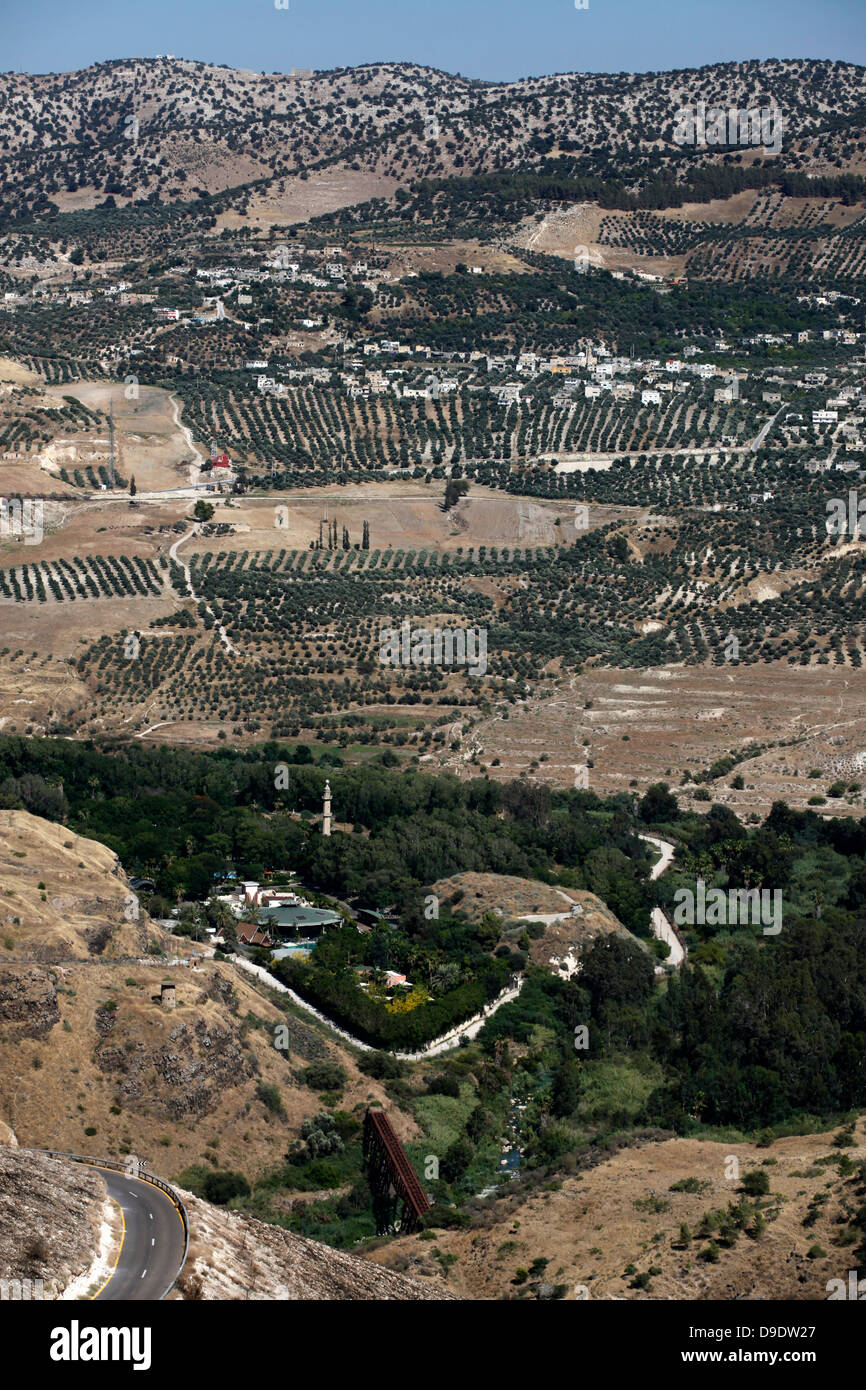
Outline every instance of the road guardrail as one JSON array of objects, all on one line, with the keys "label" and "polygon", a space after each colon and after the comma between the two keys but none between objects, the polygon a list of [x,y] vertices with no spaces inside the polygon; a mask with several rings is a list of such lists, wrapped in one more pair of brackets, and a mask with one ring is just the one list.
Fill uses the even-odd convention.
[{"label": "road guardrail", "polygon": [[184,1268],[188,1255],[190,1240],[190,1227],[187,1209],[179,1195],[172,1187],[163,1180],[150,1173],[138,1162],[133,1174],[127,1162],[46,1149],[35,1149],[30,1151],[54,1158],[65,1159],[71,1162],[81,1163],[96,1167],[104,1167],[147,1182],[163,1191],[175,1205],[181,1220],[184,1232],[184,1249],[181,1263],[173,1280],[160,1296],[160,1301],[168,1296],[174,1288]]}]

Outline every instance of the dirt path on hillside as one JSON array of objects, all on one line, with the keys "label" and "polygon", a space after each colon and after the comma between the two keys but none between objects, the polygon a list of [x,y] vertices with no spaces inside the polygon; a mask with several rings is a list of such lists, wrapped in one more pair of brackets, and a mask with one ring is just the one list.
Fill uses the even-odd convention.
[{"label": "dirt path on hillside", "polygon": [[[170,548],[169,555],[183,570],[190,595],[197,605],[202,601],[194,589],[192,582],[190,566],[178,555],[178,548],[187,540],[198,533],[198,526],[194,527],[176,540]],[[237,654],[230,642],[224,625],[216,624],[216,619],[210,606],[205,603],[206,612],[213,618],[217,628],[220,640],[229,654],[233,656]]]}]

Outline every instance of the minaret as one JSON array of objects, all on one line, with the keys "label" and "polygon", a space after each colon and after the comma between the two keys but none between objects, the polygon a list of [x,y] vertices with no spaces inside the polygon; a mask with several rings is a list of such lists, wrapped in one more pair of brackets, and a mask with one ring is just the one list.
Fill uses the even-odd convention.
[{"label": "minaret", "polygon": [[324,836],[330,836],[331,832],[331,794],[329,782],[327,779],[324,791],[323,816],[323,825],[322,832]]}]

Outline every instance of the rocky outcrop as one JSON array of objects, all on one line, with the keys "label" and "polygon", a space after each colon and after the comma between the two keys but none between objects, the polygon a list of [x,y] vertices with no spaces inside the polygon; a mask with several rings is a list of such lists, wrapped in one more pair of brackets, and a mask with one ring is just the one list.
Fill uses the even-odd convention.
[{"label": "rocky outcrop", "polygon": [[129,1039],[98,1045],[95,1059],[101,1070],[118,1079],[117,1090],[125,1105],[134,1107],[137,1101],[146,1102],[147,1110],[174,1120],[191,1114],[204,1115],[215,1109],[226,1089],[239,1086],[252,1074],[253,1068],[243,1049],[238,1030],[200,1019],[180,1024],[171,1030],[167,1044],[151,1049],[143,1042]]},{"label": "rocky outcrop", "polygon": [[14,1026],[16,1037],[45,1038],[60,1020],[60,1011],[55,984],[46,971],[38,969],[16,969],[11,967],[0,973],[0,1020]]},{"label": "rocky outcrop", "polygon": [[197,1002],[202,1005],[210,999],[221,1004],[233,1014],[237,1013],[238,1004],[236,991],[231,981],[219,974],[214,974],[209,980],[207,986],[202,990]]},{"label": "rocky outcrop", "polygon": [[102,955],[111,942],[114,935],[115,927],[109,922],[101,922],[86,930],[84,937],[88,951],[93,955]]},{"label": "rocky outcrop", "polygon": [[100,1005],[95,1012],[95,1027],[101,1038],[105,1037],[111,1032],[115,1025],[116,1021],[116,1011],[104,1005]]},{"label": "rocky outcrop", "polygon": [[439,1282],[422,1283],[350,1253],[335,1249],[258,1220],[211,1205],[187,1193],[181,1193],[189,1213],[193,1235],[188,1261],[174,1296],[183,1299],[264,1300],[399,1300],[447,1300],[453,1297]]},{"label": "rocky outcrop", "polygon": [[55,1298],[71,1281],[88,1271],[99,1237],[102,1207],[107,1193],[99,1172],[24,1149],[0,1146],[0,1279],[31,1282],[31,1297]]},{"label": "rocky outcrop", "polygon": [[279,1028],[285,1031],[284,1035],[288,1045],[287,1051],[289,1055],[296,1055],[305,1060],[316,1060],[329,1055],[329,1050],[320,1033],[309,1027],[289,1013],[280,1020]]},{"label": "rocky outcrop", "polygon": [[206,1113],[213,1108],[223,1087],[238,1085],[252,1074],[252,1067],[244,1053],[237,1034],[233,1029],[207,1025],[202,1019],[190,1027],[184,1023],[170,1034],[170,1046],[161,1050],[156,1059],[156,1068],[165,1083],[175,1090],[170,1102],[170,1113],[177,1117],[190,1112]]}]

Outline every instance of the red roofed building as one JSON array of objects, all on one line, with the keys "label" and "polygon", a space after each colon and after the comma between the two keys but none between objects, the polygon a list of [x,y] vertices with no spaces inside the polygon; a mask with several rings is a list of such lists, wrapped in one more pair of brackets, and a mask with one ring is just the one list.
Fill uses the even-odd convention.
[{"label": "red roofed building", "polygon": [[248,946],[259,946],[267,948],[271,947],[273,943],[267,932],[257,926],[251,929],[249,926],[238,931],[238,937],[239,943]]}]

